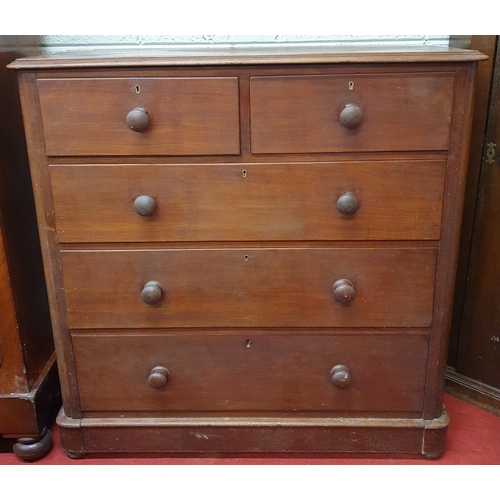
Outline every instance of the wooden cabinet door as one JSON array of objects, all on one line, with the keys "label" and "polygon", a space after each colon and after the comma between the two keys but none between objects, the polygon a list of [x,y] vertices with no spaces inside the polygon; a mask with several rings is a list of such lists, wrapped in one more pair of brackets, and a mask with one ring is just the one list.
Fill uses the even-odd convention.
[{"label": "wooden cabinet door", "polygon": [[[464,294],[456,343],[450,345],[450,363],[456,370],[448,370],[448,377],[451,381],[451,387],[458,389],[468,397],[494,411],[500,411],[500,163],[500,49],[497,36],[490,96],[488,114],[483,141],[482,155],[477,183],[468,189],[477,188],[475,209],[472,221],[468,221],[471,211],[467,212],[467,204],[464,216],[464,227],[466,231],[468,222],[472,223],[472,236],[470,244],[470,251],[466,253],[468,260]],[[476,100],[476,107],[482,104]]]}]

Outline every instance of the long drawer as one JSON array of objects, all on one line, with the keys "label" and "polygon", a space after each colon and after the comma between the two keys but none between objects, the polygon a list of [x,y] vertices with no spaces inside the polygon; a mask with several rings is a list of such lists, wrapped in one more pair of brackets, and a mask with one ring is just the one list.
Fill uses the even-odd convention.
[{"label": "long drawer", "polygon": [[214,411],[385,411],[422,411],[428,341],[425,335],[286,335],[269,334],[188,335],[176,333],[169,335],[107,335],[101,334],[74,334],[73,341],[81,406],[83,411],[135,411],[148,412],[191,411],[200,413]]},{"label": "long drawer", "polygon": [[250,248],[235,249],[63,250],[61,254],[70,328],[222,327],[427,327],[431,325],[437,252],[437,248]]},{"label": "long drawer", "polygon": [[437,72],[433,73],[396,73],[287,76],[254,76],[250,78],[251,130],[251,149],[253,154],[274,153],[309,153],[332,152],[447,150],[449,142],[455,76],[453,72]]},{"label": "long drawer", "polygon": [[240,153],[238,77],[206,77],[202,78],[89,78],[43,79],[38,81],[41,114],[43,118],[46,153],[50,156],[63,156],[86,155],[90,156],[161,155],[223,155]]},{"label": "long drawer", "polygon": [[183,241],[374,240],[438,240],[440,235],[445,161],[429,160],[363,162],[194,165],[51,165],[50,172],[56,219],[57,236],[60,242]]}]

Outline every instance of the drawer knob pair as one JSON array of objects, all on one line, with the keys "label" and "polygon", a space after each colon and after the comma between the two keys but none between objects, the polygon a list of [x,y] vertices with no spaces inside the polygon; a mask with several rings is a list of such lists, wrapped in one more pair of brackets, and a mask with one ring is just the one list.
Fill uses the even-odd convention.
[{"label": "drawer knob pair", "polygon": [[[128,127],[135,132],[143,132],[148,128],[150,120],[148,111],[142,107],[136,107],[127,114],[126,121]],[[342,109],[340,113],[340,123],[345,127],[349,129],[355,129],[360,125],[363,119],[363,114],[361,108],[354,104],[346,104]]]},{"label": "drawer knob pair", "polygon": [[[332,290],[336,301],[337,301],[343,304],[349,304],[354,298],[356,293],[352,282],[346,279],[339,279],[333,285]],[[157,281],[149,281],[144,286],[141,293],[141,297],[144,303],[150,305],[154,305],[160,302],[163,297],[164,289],[161,283]]]},{"label": "drawer knob pair", "polygon": [[354,129],[358,127],[361,123],[363,119],[363,115],[362,111],[359,106],[352,104],[346,104],[342,109],[340,113],[340,123],[346,128],[350,129]]},{"label": "drawer knob pair", "polygon": [[[170,373],[168,369],[162,366],[157,366],[152,369],[148,378],[148,382],[153,389],[161,389],[167,386],[169,381]],[[350,385],[352,378],[348,367],[344,365],[336,365],[331,370],[331,379],[334,386],[344,389]]]},{"label": "drawer knob pair", "polygon": [[346,279],[341,279],[336,281],[333,285],[332,290],[336,301],[337,301],[345,305],[349,304],[354,298],[356,293],[352,282]]},{"label": "drawer knob pair", "polygon": [[[343,215],[354,215],[357,211],[359,207],[359,202],[356,196],[351,192],[345,192],[337,199],[336,206],[337,210]],[[153,215],[156,207],[156,203],[154,199],[147,195],[139,195],[134,201],[134,210],[139,216],[146,217]]]},{"label": "drawer knob pair", "polygon": [[141,293],[141,297],[144,303],[150,305],[154,305],[160,302],[163,297],[164,289],[160,282],[154,281],[150,281],[145,284]]},{"label": "drawer knob pair", "polygon": [[331,370],[331,378],[333,385],[339,388],[343,389],[347,388],[350,384],[352,378],[348,367],[344,365],[335,365]]},{"label": "drawer knob pair", "polygon": [[138,132],[143,132],[148,128],[150,120],[148,111],[144,108],[140,107],[136,107],[127,114],[126,121],[127,126],[133,131]]},{"label": "drawer knob pair", "polygon": [[[354,215],[357,211],[359,207],[359,202],[354,193],[347,191],[340,196],[337,200],[336,205],[337,210],[343,215]],[[133,209],[140,216],[144,217],[153,216],[156,207],[156,203],[154,199],[147,195],[139,195],[134,201]]]},{"label": "drawer knob pair", "polygon": [[152,369],[148,378],[148,382],[153,389],[160,389],[164,388],[168,384],[170,373],[168,369],[162,366],[157,366]]}]

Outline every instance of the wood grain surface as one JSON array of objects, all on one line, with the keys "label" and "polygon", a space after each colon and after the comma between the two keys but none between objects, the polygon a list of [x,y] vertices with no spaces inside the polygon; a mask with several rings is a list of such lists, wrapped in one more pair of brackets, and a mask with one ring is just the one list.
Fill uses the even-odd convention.
[{"label": "wood grain surface", "polygon": [[[359,248],[250,248],[243,249],[213,249],[66,251],[61,252],[70,328],[210,327],[429,327],[432,321],[433,291],[437,249]],[[335,301],[331,287],[338,279],[350,279],[357,295],[348,306]],[[160,282],[164,289],[163,299],[154,306],[143,304],[141,292],[145,284],[152,280]]]},{"label": "wood grain surface", "polygon": [[175,48],[150,50],[142,49],[139,54],[135,51],[127,50],[108,50],[74,51],[56,54],[45,54],[41,57],[30,57],[17,60],[9,66],[16,69],[66,68],[138,68],[158,67],[228,65],[228,66],[246,64],[250,65],[295,64],[349,64],[366,63],[370,64],[407,63],[446,63],[484,60],[485,56],[480,51],[432,46],[392,46],[388,47],[372,46],[353,46],[345,47],[317,46],[287,47],[282,44],[261,47],[201,48]]},{"label": "wood grain surface", "polygon": [[[484,57],[476,52],[457,50],[329,52],[321,49],[309,51],[199,54],[175,53],[115,59],[110,55],[62,55],[16,62],[20,75],[38,213],[65,398],[62,422],[64,447],[76,456],[86,451],[249,451],[401,451],[437,456],[442,450],[447,418],[442,406],[442,389],[463,193],[475,62]],[[208,439],[192,437],[193,429],[204,429],[210,424],[221,428]],[[208,425],[190,416],[198,412],[215,412]],[[329,420],[312,421],[325,405]],[[244,420],[229,420],[237,411]],[[334,380],[329,371],[339,364]],[[313,418],[293,418],[300,412]],[[169,442],[155,444],[158,435]]]},{"label": "wood grain surface", "polygon": [[500,188],[500,44],[498,41],[491,86],[491,91],[487,125],[484,142],[497,145],[491,163],[483,158],[478,185],[477,202],[471,244],[467,286],[464,298],[464,309],[461,326],[456,368],[458,372],[500,390],[500,334],[499,330],[500,312],[500,296],[498,292],[498,280],[500,276],[500,262],[498,258],[500,247],[500,234],[497,229],[500,223],[500,204],[498,200]]},{"label": "wood grain surface", "polygon": [[[454,73],[397,73],[391,74],[349,74],[337,75],[250,77],[251,128],[251,149],[253,154],[284,153],[337,152],[435,150],[444,150],[448,149],[453,98]],[[340,113],[346,104],[354,104],[360,108],[363,115],[361,124],[353,129],[347,128],[340,123]],[[350,82],[354,85],[350,91]]]},{"label": "wood grain surface", "polygon": [[[0,35],[0,142],[0,324],[0,354],[5,359],[0,364],[0,394],[21,393],[31,389],[54,351],[47,295],[42,262],[25,136],[16,74],[4,67],[16,57],[40,52],[39,36],[16,36]],[[0,435],[2,430],[0,420]]]},{"label": "wood grain surface", "polygon": [[[47,155],[156,155],[239,154],[239,117],[238,78],[114,78],[46,79],[38,81],[41,112],[44,125],[45,144]],[[132,131],[126,124],[127,114],[136,107],[146,108],[150,117],[149,127],[143,132]],[[140,86],[140,94],[136,90],[136,86]]]},{"label": "wood grain surface", "polygon": [[[463,218],[461,228],[457,273],[448,354],[448,365],[456,368],[462,316],[463,312],[471,245],[474,227],[480,174],[483,161],[485,141],[485,137],[490,100],[490,96],[495,59],[496,47],[499,39],[498,35],[469,35],[467,42],[490,58],[478,63],[474,85],[474,99],[473,116],[470,139],[470,149],[465,190]],[[463,38],[455,40],[450,39],[450,44],[464,42]]]},{"label": "wood grain surface", "polygon": [[[83,334],[73,335],[82,406],[82,410],[119,412],[124,411],[160,412],[185,411],[200,413],[215,411],[284,411],[295,412],[320,411],[361,411],[366,413],[400,411],[422,412],[428,337],[424,335],[292,335],[249,335],[236,332],[232,335],[187,335],[177,332],[167,335],[101,335]],[[330,369],[337,364],[346,364],[353,378],[349,387],[341,390],[332,384]],[[165,389],[153,389],[147,382],[151,369],[159,365],[166,367],[171,374]]]},{"label": "wood grain surface", "polygon": [[[58,242],[125,242],[328,240],[438,240],[440,235],[445,161],[407,161],[277,163],[269,164],[175,165],[120,165],[50,166]],[[336,207],[337,200],[344,192],[352,192],[360,206],[354,215],[342,215]],[[156,204],[152,216],[140,217],[134,210],[134,199],[146,195],[153,199]]]},{"label": "wood grain surface", "polygon": [[0,232],[0,309],[2,319],[0,323],[0,394],[9,394],[13,392],[26,392],[29,388],[28,383],[24,369],[24,362],[22,346],[19,336],[15,306],[9,276],[9,270],[5,252],[4,242],[1,230]]}]

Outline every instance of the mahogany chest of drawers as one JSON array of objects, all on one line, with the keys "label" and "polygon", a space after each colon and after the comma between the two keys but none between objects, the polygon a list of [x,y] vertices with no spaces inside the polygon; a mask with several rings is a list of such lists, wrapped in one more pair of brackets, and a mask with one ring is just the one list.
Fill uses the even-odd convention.
[{"label": "mahogany chest of drawers", "polygon": [[64,406],[58,420],[65,451],[74,458],[90,453],[303,453],[372,452],[439,455],[442,451],[448,418],[441,401],[471,115],[471,93],[478,51],[430,49],[423,51],[361,52],[186,52],[133,56],[94,53],[21,59],[12,64],[18,71],[61,380]]}]

